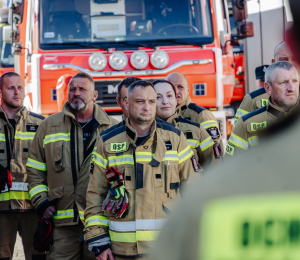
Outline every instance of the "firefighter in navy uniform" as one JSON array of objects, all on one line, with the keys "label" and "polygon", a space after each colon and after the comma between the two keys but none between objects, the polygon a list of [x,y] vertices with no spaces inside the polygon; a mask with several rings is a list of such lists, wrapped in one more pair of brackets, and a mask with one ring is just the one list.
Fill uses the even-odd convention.
[{"label": "firefighter in navy uniform", "polygon": [[1,99],[0,116],[0,207],[0,259],[12,259],[17,233],[21,236],[26,259],[46,259],[46,255],[36,252],[33,247],[33,239],[34,233],[37,227],[39,217],[30,200],[28,190],[28,181],[26,167],[26,163],[28,155],[28,151],[38,128],[44,117],[28,111],[23,105],[25,93],[24,85],[22,79],[17,73],[11,72],[1,75],[0,82],[0,95]]},{"label": "firefighter in navy uniform", "polygon": [[87,193],[87,207],[84,214],[85,222],[85,240],[88,244],[90,250],[96,254],[96,259],[140,259],[144,259],[167,215],[171,212],[175,202],[180,196],[180,191],[200,173],[194,170],[191,160],[193,153],[181,131],[171,125],[155,120],[156,104],[156,94],[152,84],[145,81],[137,81],[129,86],[127,105],[129,116],[126,120],[126,124],[101,137],[94,152],[91,167],[91,177]]},{"label": "firefighter in navy uniform", "polygon": [[176,90],[177,104],[177,112],[183,117],[187,119],[200,124],[209,134],[215,143],[213,149],[214,147],[214,154],[216,159],[222,159],[224,152],[221,133],[220,132],[217,121],[213,114],[208,110],[196,104],[191,102],[191,98],[189,96],[189,92],[190,88],[186,78],[183,74],[175,72],[177,73],[172,73],[166,77],[166,80],[173,84]]},{"label": "firefighter in navy uniform", "polygon": [[165,80],[158,80],[153,82],[153,84],[157,94],[156,113],[156,117],[174,125],[184,133],[191,148],[193,150],[196,161],[199,165],[199,168],[206,167],[214,160],[214,156],[213,147],[214,143],[211,137],[201,125],[195,122],[183,118],[177,114],[176,109],[177,102],[176,99],[176,92],[174,86],[169,82]]}]

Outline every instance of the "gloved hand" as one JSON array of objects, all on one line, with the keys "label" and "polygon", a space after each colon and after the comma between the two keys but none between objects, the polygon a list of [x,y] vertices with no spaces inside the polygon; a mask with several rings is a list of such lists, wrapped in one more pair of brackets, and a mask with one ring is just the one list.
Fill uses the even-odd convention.
[{"label": "gloved hand", "polygon": [[123,175],[119,172],[113,167],[110,167],[106,172],[106,177],[108,181],[109,185],[110,183],[112,187],[122,186],[124,184],[124,180]]},{"label": "gloved hand", "polygon": [[5,190],[6,185],[6,183],[9,188],[13,187],[12,186],[12,178],[10,172],[0,164],[0,193]]},{"label": "gloved hand", "polygon": [[52,220],[48,219],[49,220],[44,219],[40,219],[38,222],[38,226],[33,238],[33,241],[34,249],[38,251],[39,252],[43,252],[47,253],[50,252],[53,244],[53,224]]}]

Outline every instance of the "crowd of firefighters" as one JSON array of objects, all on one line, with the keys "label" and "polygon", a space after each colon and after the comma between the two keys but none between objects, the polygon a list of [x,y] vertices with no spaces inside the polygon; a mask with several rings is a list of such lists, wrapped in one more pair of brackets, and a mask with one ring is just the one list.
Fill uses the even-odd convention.
[{"label": "crowd of firefighters", "polygon": [[[181,194],[205,178],[213,171],[230,168],[229,164],[237,154],[259,144],[261,130],[272,128],[278,121],[289,117],[299,107],[299,69],[293,52],[286,41],[275,47],[273,64],[257,68],[257,80],[263,83],[260,88],[246,95],[235,117],[235,125],[224,152],[221,134],[216,119],[210,111],[192,102],[189,96],[189,86],[186,77],[179,73],[172,73],[164,79],[151,82],[133,77],[125,78],[118,86],[117,101],[123,112],[121,123],[107,115],[103,109],[95,103],[98,95],[92,78],[87,74],[80,72],[70,80],[68,87],[68,100],[61,111],[46,118],[29,111],[23,105],[25,90],[22,78],[12,71],[0,77],[0,259],[12,259],[17,232],[21,235],[26,259],[145,259],[167,217],[172,213]],[[185,257],[184,251],[192,251],[183,247],[188,230],[197,232],[199,224],[180,232],[181,227],[198,220],[181,219],[186,224],[177,221],[177,226],[169,226],[170,241],[174,241],[173,248],[165,234],[161,235],[160,251],[155,251],[152,259],[168,259],[164,256],[169,254],[170,259],[196,259],[192,255]],[[198,200],[186,199],[185,205],[197,209]],[[181,209],[180,214],[190,214]],[[194,248],[196,244],[192,242],[188,245]],[[226,185],[226,180],[218,186]],[[218,187],[216,195],[222,189]]]}]

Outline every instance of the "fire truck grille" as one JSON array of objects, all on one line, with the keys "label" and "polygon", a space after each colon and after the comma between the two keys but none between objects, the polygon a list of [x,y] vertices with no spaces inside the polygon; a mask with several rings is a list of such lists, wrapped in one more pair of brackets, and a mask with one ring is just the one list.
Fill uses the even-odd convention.
[{"label": "fire truck grille", "polygon": [[98,104],[102,107],[114,107],[118,106],[116,101],[117,93],[117,84],[121,81],[101,81],[97,82],[96,80],[95,85],[95,89],[98,93],[98,97],[96,101],[97,105]]}]

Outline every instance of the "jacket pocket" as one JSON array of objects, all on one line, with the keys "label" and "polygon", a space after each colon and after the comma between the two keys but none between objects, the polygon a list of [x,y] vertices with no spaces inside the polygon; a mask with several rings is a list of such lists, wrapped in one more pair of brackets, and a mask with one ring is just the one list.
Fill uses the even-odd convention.
[{"label": "jacket pocket", "polygon": [[57,142],[54,146],[54,159],[53,164],[54,170],[58,172],[64,170],[65,168],[65,166],[63,160],[63,155],[65,147],[65,143],[63,142]]}]

